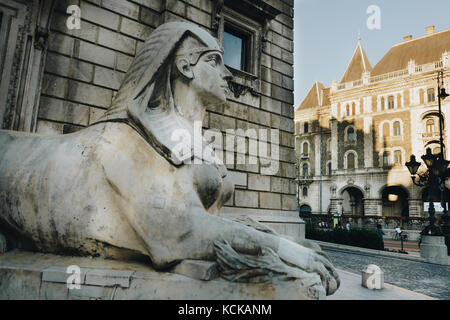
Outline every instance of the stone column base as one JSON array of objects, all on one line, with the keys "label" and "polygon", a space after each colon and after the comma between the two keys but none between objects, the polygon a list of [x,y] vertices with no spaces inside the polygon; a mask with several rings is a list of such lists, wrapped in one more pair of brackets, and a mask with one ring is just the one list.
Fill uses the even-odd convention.
[{"label": "stone column base", "polygon": [[341,213],[343,201],[343,198],[334,198],[330,199],[330,213],[333,214],[337,212]]},{"label": "stone column base", "polygon": [[425,259],[428,262],[446,265],[448,265],[449,257],[447,253],[447,248],[445,244],[445,236],[432,236],[422,235],[421,238],[422,239],[420,247],[420,253],[421,257]]},{"label": "stone column base", "polygon": [[381,208],[382,204],[382,199],[364,199],[364,215],[367,216],[382,216]]},{"label": "stone column base", "polygon": [[423,210],[422,209],[423,205],[423,201],[420,199],[410,199],[408,200],[409,208],[409,216],[412,217],[421,217],[422,215]]}]

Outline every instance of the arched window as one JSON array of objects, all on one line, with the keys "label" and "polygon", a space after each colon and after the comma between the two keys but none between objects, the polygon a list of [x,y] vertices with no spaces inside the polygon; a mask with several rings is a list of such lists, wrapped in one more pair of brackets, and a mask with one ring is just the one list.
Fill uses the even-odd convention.
[{"label": "arched window", "polygon": [[303,155],[307,155],[309,154],[309,150],[308,146],[309,147],[307,142],[304,142],[303,145],[302,149],[303,151]]},{"label": "arched window", "polygon": [[302,175],[304,176],[308,176],[309,168],[308,164],[306,163],[304,163],[302,167]]},{"label": "arched window", "polygon": [[354,142],[356,139],[355,132],[353,127],[349,127],[347,130],[347,141],[352,142]]},{"label": "arched window", "polygon": [[394,150],[394,165],[402,165],[402,152],[400,150],[396,150],[395,152]]},{"label": "arched window", "polygon": [[355,103],[352,103],[352,111],[351,115],[355,115],[356,113],[356,107]]},{"label": "arched window", "polygon": [[349,116],[350,116],[350,106],[348,103],[346,106],[346,115]]},{"label": "arched window", "polygon": [[311,207],[307,205],[302,205],[300,208],[300,213],[303,214],[310,214],[311,212]]},{"label": "arched window", "polygon": [[383,137],[389,137],[390,135],[390,127],[388,122],[385,122],[382,127],[382,131]]},{"label": "arched window", "polygon": [[426,133],[433,133],[434,131],[434,120],[432,119],[428,119],[426,122]]},{"label": "arched window", "polygon": [[330,162],[328,162],[327,167],[327,175],[331,175],[332,171],[332,163]]},{"label": "arched window", "polygon": [[431,88],[427,90],[427,101],[430,102],[434,102],[435,100],[435,92],[434,88]]},{"label": "arched window", "polygon": [[395,121],[393,125],[393,132],[394,136],[401,136],[401,125],[399,121]]},{"label": "arched window", "polygon": [[308,188],[307,187],[303,187],[302,191],[302,195],[303,197],[307,197],[308,195]]},{"label": "arched window", "polygon": [[383,167],[386,167],[390,165],[390,155],[389,151],[384,151],[383,154],[383,160],[382,158],[383,164],[382,162]]},{"label": "arched window", "polygon": [[385,110],[385,99],[383,96],[381,99],[381,109],[382,111]]},{"label": "arched window", "polygon": [[308,122],[305,122],[304,125],[304,133],[308,133],[309,127]]},{"label": "arched window", "polygon": [[394,109],[394,96],[389,96],[388,99],[388,109]]},{"label": "arched window", "polygon": [[354,169],[355,167],[355,157],[354,153],[350,153],[352,152],[348,153],[347,158],[347,169]]}]

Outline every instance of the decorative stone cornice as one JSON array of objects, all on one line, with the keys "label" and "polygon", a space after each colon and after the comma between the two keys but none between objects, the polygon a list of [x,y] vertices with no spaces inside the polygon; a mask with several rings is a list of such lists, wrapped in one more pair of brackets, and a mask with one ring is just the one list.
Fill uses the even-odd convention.
[{"label": "decorative stone cornice", "polygon": [[282,11],[265,1],[261,0],[242,0],[238,1],[234,0],[225,0],[225,4],[226,6],[235,10],[241,12],[255,20],[263,23],[266,19],[270,20],[274,19],[277,15],[282,13]]}]

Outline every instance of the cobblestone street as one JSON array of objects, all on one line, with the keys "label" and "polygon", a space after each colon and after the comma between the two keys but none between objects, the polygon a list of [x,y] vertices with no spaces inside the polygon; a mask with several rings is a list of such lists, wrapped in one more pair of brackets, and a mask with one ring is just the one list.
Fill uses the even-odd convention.
[{"label": "cobblestone street", "polygon": [[380,267],[384,272],[384,276],[385,282],[390,284],[439,299],[450,300],[450,266],[444,266],[433,264],[393,258],[358,254],[335,250],[328,248],[323,249],[329,256],[336,268],[360,275],[363,268],[369,264],[374,264]]}]

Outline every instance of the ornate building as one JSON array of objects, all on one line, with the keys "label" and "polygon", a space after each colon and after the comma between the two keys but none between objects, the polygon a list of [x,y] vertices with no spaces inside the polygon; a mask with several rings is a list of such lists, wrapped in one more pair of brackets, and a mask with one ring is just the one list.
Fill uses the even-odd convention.
[{"label": "ornate building", "polygon": [[[450,60],[450,29],[436,33],[432,25],[426,29],[426,36],[415,39],[410,36],[404,37],[404,41],[392,47],[378,63],[372,67],[361,44],[360,39],[345,73],[340,82],[332,81],[330,88],[326,88],[321,82],[316,82],[295,113],[296,130],[295,135],[296,154],[298,161],[299,203],[301,211],[322,214],[340,212],[351,216],[424,217],[424,199],[428,199],[427,190],[413,185],[405,163],[413,153],[419,158],[429,146],[434,153],[439,152],[439,129],[437,87],[437,71],[443,69],[445,89],[449,90]],[[450,98],[442,103],[444,145],[450,144],[447,127],[450,116]],[[448,160],[450,154],[447,147],[444,151]]]}]

